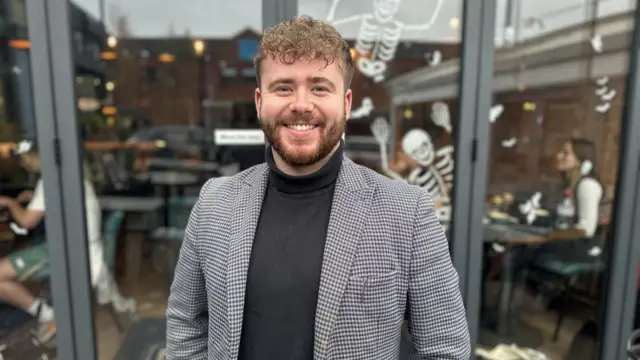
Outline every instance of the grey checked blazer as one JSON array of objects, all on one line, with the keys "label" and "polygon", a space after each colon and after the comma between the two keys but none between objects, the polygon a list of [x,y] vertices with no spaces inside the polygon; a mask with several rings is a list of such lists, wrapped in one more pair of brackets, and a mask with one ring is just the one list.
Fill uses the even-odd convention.
[{"label": "grey checked blazer", "polygon": [[[464,306],[459,292],[458,277],[451,263],[445,234],[435,215],[432,202],[426,192],[417,187],[384,177],[345,158],[336,185],[324,253],[315,324],[314,359],[348,359],[381,360],[398,358],[401,331],[405,310],[409,310],[409,327],[417,353],[416,359],[445,360],[469,360],[470,344]],[[212,179],[205,184],[191,214],[182,246],[168,303],[167,318],[167,360],[219,359],[237,359],[242,327],[246,280],[253,240],[268,179],[268,166],[261,164],[234,176]]]}]

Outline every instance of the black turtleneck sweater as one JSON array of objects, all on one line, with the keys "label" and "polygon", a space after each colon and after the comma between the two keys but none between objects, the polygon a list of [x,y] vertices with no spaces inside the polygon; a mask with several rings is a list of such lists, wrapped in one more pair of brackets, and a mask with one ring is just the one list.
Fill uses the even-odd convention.
[{"label": "black turtleneck sweater", "polygon": [[261,213],[254,238],[247,280],[243,325],[239,353],[239,360],[309,360],[313,359],[315,314],[319,288],[322,260],[336,179],[341,167],[343,154],[341,146],[322,169],[311,175],[300,177],[289,176],[276,168],[271,150],[267,148],[266,159],[270,168],[269,183],[262,206]]}]

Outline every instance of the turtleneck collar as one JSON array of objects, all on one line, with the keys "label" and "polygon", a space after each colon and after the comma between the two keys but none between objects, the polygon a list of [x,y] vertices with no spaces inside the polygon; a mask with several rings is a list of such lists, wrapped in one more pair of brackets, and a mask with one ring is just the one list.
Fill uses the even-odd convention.
[{"label": "turtleneck collar", "polygon": [[280,192],[294,194],[312,192],[312,191],[322,189],[335,183],[342,165],[343,155],[343,148],[344,144],[341,139],[339,147],[324,166],[317,171],[311,174],[303,176],[294,176],[286,174],[276,167],[271,147],[267,145],[265,157],[270,170],[269,179],[269,185]]}]

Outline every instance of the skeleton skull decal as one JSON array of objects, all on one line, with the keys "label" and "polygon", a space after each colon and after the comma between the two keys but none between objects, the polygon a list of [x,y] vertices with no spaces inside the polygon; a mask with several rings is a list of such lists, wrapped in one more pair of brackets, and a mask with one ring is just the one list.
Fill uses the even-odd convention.
[{"label": "skeleton skull decal", "polygon": [[419,164],[424,167],[429,166],[433,163],[434,157],[434,147],[431,138],[427,132],[422,129],[412,129],[405,134],[402,140],[402,148],[404,152]]}]

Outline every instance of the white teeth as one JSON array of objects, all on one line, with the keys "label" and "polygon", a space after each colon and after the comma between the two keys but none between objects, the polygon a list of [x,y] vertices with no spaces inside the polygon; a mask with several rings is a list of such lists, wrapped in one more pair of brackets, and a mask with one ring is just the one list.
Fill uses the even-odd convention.
[{"label": "white teeth", "polygon": [[305,131],[310,130],[316,127],[315,125],[303,125],[297,124],[295,125],[288,125],[288,128],[298,131]]}]

